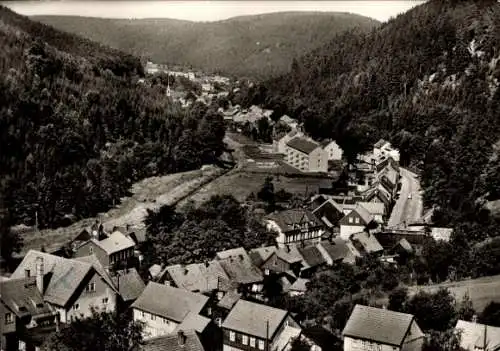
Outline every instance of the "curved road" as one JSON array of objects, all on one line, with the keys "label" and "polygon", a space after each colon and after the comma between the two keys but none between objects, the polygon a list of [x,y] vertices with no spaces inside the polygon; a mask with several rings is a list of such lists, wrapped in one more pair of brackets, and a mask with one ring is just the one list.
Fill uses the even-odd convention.
[{"label": "curved road", "polygon": [[[388,222],[388,227],[394,227],[403,226],[407,223],[417,222],[422,217],[423,205],[423,200],[422,200],[420,183],[416,174],[404,168],[400,168],[401,179],[402,187],[401,185],[400,195],[395,204]],[[411,194],[411,199],[407,197]]]}]

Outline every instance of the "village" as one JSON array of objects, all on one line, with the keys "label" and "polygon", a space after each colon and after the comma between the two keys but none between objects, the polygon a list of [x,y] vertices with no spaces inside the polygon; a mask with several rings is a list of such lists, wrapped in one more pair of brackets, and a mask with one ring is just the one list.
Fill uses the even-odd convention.
[{"label": "village", "polygon": [[[47,334],[65,324],[91,316],[94,308],[104,311],[126,311],[132,319],[143,323],[144,350],[228,351],[239,350],[291,351],[294,340],[301,339],[311,351],[329,350],[327,328],[298,323],[292,312],[270,306],[266,286],[271,278],[279,284],[278,294],[291,297],[301,296],[307,292],[309,282],[315,275],[341,265],[357,266],[362,259],[374,259],[386,266],[397,267],[407,256],[418,255],[428,240],[449,242],[453,229],[433,226],[430,213],[424,212],[418,176],[410,170],[401,167],[399,151],[383,138],[374,144],[372,150],[358,157],[354,164],[347,164],[342,150],[334,140],[315,141],[308,136],[299,122],[285,115],[275,121],[271,120],[272,111],[253,106],[248,109],[230,105],[219,109],[227,127],[226,137],[233,146],[234,169],[241,173],[262,174],[268,177],[292,177],[302,181],[313,180],[317,185],[304,195],[308,198],[299,206],[286,202],[281,208],[261,217],[262,224],[275,238],[274,245],[250,248],[234,247],[217,253],[212,260],[193,263],[169,265],[155,264],[147,268],[147,279],[138,274],[145,257],[139,248],[149,240],[145,226],[127,222],[114,225],[97,220],[55,247],[32,247],[19,258],[19,264],[12,274],[1,277],[2,345],[15,345],[24,350],[36,350]],[[344,350],[421,350],[425,335],[411,314],[357,304],[344,327],[342,334]],[[462,331],[462,343],[467,350],[476,350],[478,335],[499,342],[500,328],[459,320],[455,326]],[[221,94],[212,94],[213,82],[228,84],[228,79],[218,76],[212,79],[200,78],[203,94],[198,100],[207,102]],[[269,129],[270,140],[264,142],[258,137],[263,124]],[[179,76],[196,82],[195,74],[179,72]],[[148,63],[148,72],[152,74],[164,68]],[[182,106],[187,103],[181,96],[169,91]]]}]

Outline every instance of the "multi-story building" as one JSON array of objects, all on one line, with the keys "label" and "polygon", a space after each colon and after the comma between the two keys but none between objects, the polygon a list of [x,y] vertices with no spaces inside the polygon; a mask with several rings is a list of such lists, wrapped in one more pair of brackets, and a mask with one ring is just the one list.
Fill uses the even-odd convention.
[{"label": "multi-story building", "polygon": [[330,161],[337,161],[342,160],[343,152],[342,148],[335,142],[337,141],[329,140],[323,143],[322,142],[323,148],[327,153],[329,162]]},{"label": "multi-story building", "polygon": [[400,154],[398,150],[392,147],[391,143],[383,139],[380,139],[374,146],[373,151],[373,155],[375,159],[384,159],[390,157],[391,157],[397,162],[401,161],[400,160]]},{"label": "multi-story building", "polygon": [[65,324],[77,318],[83,318],[92,316],[92,307],[105,311],[115,311],[119,293],[111,278],[94,255],[75,259],[69,259],[33,250],[30,250],[11,276],[12,279],[29,278],[33,276],[40,280],[39,285],[43,285],[43,300],[51,306],[58,312],[60,321]]},{"label": "multi-story building", "polygon": [[345,240],[349,240],[351,234],[362,232],[370,225],[377,226],[374,217],[361,205],[357,204],[355,208],[339,221],[340,227],[340,237]]},{"label": "multi-story building", "polygon": [[356,305],[343,331],[344,345],[344,351],[371,351],[375,350],[386,351],[421,351],[423,346],[425,335],[419,327],[413,315],[382,309],[360,305]]},{"label": "multi-story building", "polygon": [[200,314],[205,311],[209,298],[201,294],[196,293],[166,285],[150,282],[136,301],[131,306],[133,313],[133,320],[144,322],[143,337],[146,339],[169,334],[175,331],[176,329],[187,317],[200,319],[200,322],[205,322],[207,318]]},{"label": "multi-story building", "polygon": [[320,241],[322,236],[325,232],[323,223],[309,211],[304,209],[291,209],[275,213],[268,216],[265,221],[268,229],[277,232],[276,242],[280,248],[288,244],[300,242],[315,242]]},{"label": "multi-story building", "polygon": [[303,137],[295,137],[286,143],[285,156],[285,161],[293,167],[303,172],[321,172],[326,173],[328,170],[328,153],[317,143]]},{"label": "multi-story building", "polygon": [[222,324],[223,336],[223,351],[257,350],[276,351],[282,351],[288,349],[293,338],[299,336],[301,332],[301,328],[293,319],[287,311],[243,300],[239,300],[233,308]]}]

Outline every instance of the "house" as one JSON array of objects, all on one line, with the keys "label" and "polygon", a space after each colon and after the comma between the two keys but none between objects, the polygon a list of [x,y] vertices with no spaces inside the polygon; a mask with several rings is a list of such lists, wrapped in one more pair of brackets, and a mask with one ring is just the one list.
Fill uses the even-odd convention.
[{"label": "house", "polygon": [[375,222],[375,218],[362,206],[358,204],[356,207],[339,221],[340,227],[340,237],[345,240],[349,239],[351,234],[361,232],[365,230],[368,226],[373,226]]},{"label": "house", "polygon": [[379,202],[358,202],[358,204],[367,210],[373,217],[375,221],[379,224],[384,224],[386,217],[386,208],[384,204]]},{"label": "house", "polygon": [[318,243],[317,247],[320,252],[328,265],[332,265],[339,262],[351,264],[355,264],[356,260],[356,256],[353,252],[349,247],[347,242],[340,238],[336,238],[331,241],[322,241]]},{"label": "house", "polygon": [[40,331],[50,329],[55,332],[58,321],[58,314],[54,308],[43,300],[43,294],[44,287],[43,282],[43,276],[39,275],[26,278],[4,280],[0,282],[0,350],[19,350],[24,345],[35,347],[41,345],[38,343],[33,343],[31,335]]},{"label": "house", "polygon": [[352,234],[349,239],[352,244],[361,255],[379,254],[383,253],[383,248],[382,246],[374,235],[367,232],[361,232]]},{"label": "house", "polygon": [[149,282],[145,289],[136,301],[131,306],[133,313],[133,319],[144,323],[143,335],[145,339],[170,334],[179,326],[190,313],[201,314],[207,305],[209,298],[201,294],[191,292],[181,289],[153,282]]},{"label": "house", "polygon": [[193,330],[179,330],[178,332],[153,338],[146,340],[144,344],[141,348],[141,351],[206,351],[203,346],[201,341],[197,333]]},{"label": "house", "polygon": [[213,351],[220,350],[220,346],[222,345],[222,332],[220,328],[209,318],[205,317],[191,311],[184,319],[176,328],[173,333],[177,334],[180,332],[188,331],[192,330],[196,332],[205,351]]},{"label": "house", "polygon": [[255,295],[262,294],[264,277],[261,271],[255,266],[250,258],[246,258],[243,256],[238,256],[234,257],[232,256],[225,259],[221,259],[219,262],[229,278],[229,280],[233,285],[237,287],[238,292]]},{"label": "house", "polygon": [[354,308],[342,334],[344,339],[344,351],[395,350],[422,351],[425,336],[415,320],[413,315],[382,309],[360,305],[358,304]]},{"label": "house", "polygon": [[250,256],[255,265],[263,271],[265,275],[269,275],[271,273],[277,274],[289,272],[294,272],[294,274],[298,274],[302,267],[303,258],[290,254],[286,248],[278,248],[273,246],[269,247],[259,248],[251,250]]},{"label": "house", "polygon": [[388,157],[381,160],[374,160],[375,164],[375,172],[378,173],[382,171],[385,168],[389,166],[396,170],[398,173],[399,171],[399,163],[394,160],[391,156]]},{"label": "house", "polygon": [[387,158],[387,157],[391,157],[397,162],[401,161],[400,160],[400,154],[398,150],[392,147],[391,143],[383,139],[381,139],[376,143],[374,144],[373,153],[374,157],[378,159]]},{"label": "house", "polygon": [[431,227],[430,230],[430,234],[434,240],[438,241],[442,241],[449,242],[453,233],[453,228],[452,228]]},{"label": "house", "polygon": [[183,289],[194,292],[207,293],[214,291],[226,291],[229,284],[229,278],[219,261],[215,260],[210,262],[200,263],[195,263],[187,265],[181,265],[179,264],[166,267],[159,278],[158,282],[168,284]]},{"label": "house", "polygon": [[279,122],[281,122],[289,126],[292,130],[296,130],[298,127],[298,122],[294,119],[287,115],[282,115],[284,116],[280,117]]},{"label": "house", "polygon": [[378,182],[388,191],[391,196],[391,198],[395,198],[398,190],[399,184],[399,180],[400,176],[398,171],[389,165],[376,175]]},{"label": "house", "polygon": [[329,161],[335,161],[342,160],[343,152],[343,151],[338,144],[334,141],[327,140],[327,141],[321,144],[323,148],[326,152],[328,156],[327,156]]},{"label": "house", "polygon": [[43,280],[43,299],[59,313],[59,318],[62,323],[67,323],[78,317],[88,317],[92,315],[92,307],[105,311],[115,311],[119,293],[111,278],[94,255],[75,259],[69,259],[33,250],[30,250],[12,275],[11,279],[29,278],[35,276]]},{"label": "house", "polygon": [[475,351],[479,350],[484,351],[494,351],[500,349],[500,327],[494,327],[478,323],[474,321],[472,322],[458,320],[454,330],[460,334],[460,347],[468,351]]},{"label": "house", "polygon": [[83,244],[75,250],[75,257],[82,257],[91,255],[95,255],[106,269],[109,269],[116,265],[121,266],[127,266],[131,258],[134,257],[134,252],[135,242],[129,237],[118,231],[116,231],[105,239],[100,241],[92,239]]},{"label": "house", "polygon": [[390,192],[388,192],[379,182],[375,182],[377,183],[372,184],[372,187],[363,193],[363,202],[379,202],[384,204],[387,214],[390,209],[393,202],[393,198]]},{"label": "house", "polygon": [[222,324],[223,336],[223,351],[250,350],[250,349],[272,351],[281,351],[287,348],[293,338],[299,336],[302,328],[293,320],[287,311],[243,300],[239,300],[233,308]]},{"label": "house", "polygon": [[144,282],[140,276],[135,268],[130,269],[118,270],[112,278],[113,281],[118,290],[122,300],[125,304],[125,306],[129,306],[141,295],[144,290],[146,286]]},{"label": "house", "polygon": [[310,351],[324,351],[331,350],[334,346],[341,345],[342,340],[330,331],[321,326],[311,326],[303,328],[301,336],[302,341],[305,341],[310,347]]},{"label": "house", "polygon": [[270,215],[265,219],[267,228],[277,232],[276,240],[278,247],[282,247],[285,245],[298,242],[315,242],[320,241],[322,236],[325,232],[324,226],[310,211],[298,208],[299,209],[290,209],[274,213]]},{"label": "house", "polygon": [[332,232],[337,231],[338,223],[344,216],[343,208],[332,199],[328,199],[319,206],[312,210],[312,213]]},{"label": "house", "polygon": [[303,133],[295,129],[292,129],[292,130],[282,137],[277,141],[273,141],[273,147],[276,153],[285,154],[286,154],[287,150],[287,143],[291,140],[296,137],[304,137]]},{"label": "house", "polygon": [[284,292],[288,293],[291,296],[299,296],[304,294],[307,290],[307,283],[311,280],[304,278],[298,278],[294,283],[285,289],[284,288]]},{"label": "house", "polygon": [[303,258],[302,263],[302,267],[300,273],[300,277],[310,277],[322,266],[326,265],[326,261],[320,251],[316,246],[317,245],[299,246],[297,244],[297,249]]},{"label": "house", "polygon": [[286,143],[285,160],[291,166],[303,172],[321,172],[326,173],[328,170],[328,154],[319,144],[303,137],[295,137]]}]

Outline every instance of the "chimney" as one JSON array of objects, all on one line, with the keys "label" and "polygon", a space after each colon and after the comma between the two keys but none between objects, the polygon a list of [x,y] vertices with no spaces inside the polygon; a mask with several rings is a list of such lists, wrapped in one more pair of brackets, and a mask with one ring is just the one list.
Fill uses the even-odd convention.
[{"label": "chimney", "polygon": [[44,291],[44,270],[43,259],[42,257],[38,257],[36,261],[36,285],[41,294],[43,295]]},{"label": "chimney", "polygon": [[184,346],[184,345],[186,341],[186,337],[183,331],[181,330],[179,330],[177,334],[178,338],[178,343],[180,346]]}]

